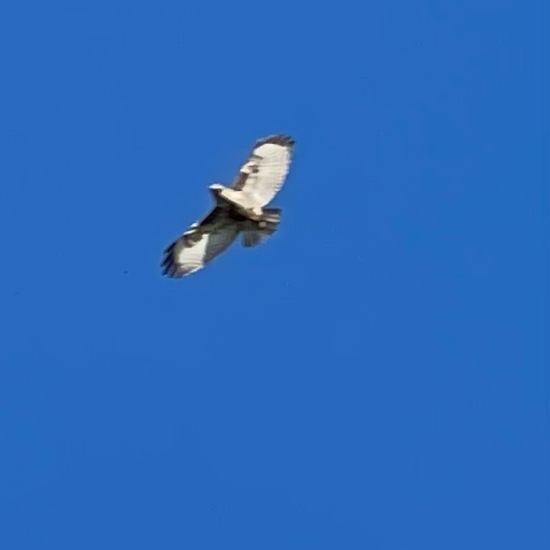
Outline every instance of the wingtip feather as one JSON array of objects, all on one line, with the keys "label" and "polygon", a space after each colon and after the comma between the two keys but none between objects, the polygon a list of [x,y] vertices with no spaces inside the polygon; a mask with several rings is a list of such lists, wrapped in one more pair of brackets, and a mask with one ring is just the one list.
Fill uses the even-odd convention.
[{"label": "wingtip feather", "polygon": [[272,144],[279,145],[285,147],[293,147],[295,143],[294,138],[288,134],[274,134],[263,138],[259,140],[256,144],[257,147],[266,144]]}]

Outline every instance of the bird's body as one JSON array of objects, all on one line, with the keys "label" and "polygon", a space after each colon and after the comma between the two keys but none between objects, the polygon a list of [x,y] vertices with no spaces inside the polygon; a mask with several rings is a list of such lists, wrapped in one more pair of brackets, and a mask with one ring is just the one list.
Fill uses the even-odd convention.
[{"label": "bird's body", "polygon": [[281,215],[280,209],[267,207],[284,183],[289,169],[294,141],[289,136],[273,135],[257,141],[248,159],[242,166],[231,187],[213,183],[209,188],[215,203],[213,209],[201,220],[193,224],[165,249],[161,266],[164,274],[170,277],[181,277],[201,269],[216,256],[228,248],[238,235],[242,233],[242,243],[246,247],[254,246],[276,231]]},{"label": "bird's body", "polygon": [[258,220],[262,214],[262,207],[258,205],[253,196],[249,194],[238,191],[230,187],[223,186],[222,184],[213,184],[209,188],[217,205],[227,205],[231,208],[241,213],[248,218]]}]

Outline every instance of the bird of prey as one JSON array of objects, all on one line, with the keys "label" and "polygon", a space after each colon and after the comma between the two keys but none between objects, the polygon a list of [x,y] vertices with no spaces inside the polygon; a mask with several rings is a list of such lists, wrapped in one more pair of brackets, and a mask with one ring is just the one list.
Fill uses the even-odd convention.
[{"label": "bird of prey", "polygon": [[227,249],[240,233],[243,246],[251,248],[276,231],[281,217],[281,209],[267,206],[285,183],[291,162],[294,140],[288,135],[276,134],[258,140],[230,186],[225,186],[218,183],[210,185],[209,189],[214,201],[214,206],[206,216],[193,224],[164,250],[161,266],[163,274],[171,277],[178,278],[200,270],[215,257]]}]

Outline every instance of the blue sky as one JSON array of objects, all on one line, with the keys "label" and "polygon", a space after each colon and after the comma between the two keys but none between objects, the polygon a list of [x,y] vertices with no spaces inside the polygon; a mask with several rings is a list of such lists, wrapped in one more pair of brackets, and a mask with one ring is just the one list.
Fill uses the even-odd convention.
[{"label": "blue sky", "polygon": [[[321,3],[126,1],[35,2],[4,0],[0,7],[0,239],[4,260],[0,280],[0,547],[7,549],[325,549],[547,549],[550,505],[549,400],[549,247],[548,184],[549,10],[547,2],[418,0]],[[291,132],[297,143],[290,178],[275,202],[285,213],[278,234],[253,251],[236,245],[201,272],[176,282],[159,276],[162,247],[209,208],[208,184],[230,180],[256,138],[276,132]]]}]

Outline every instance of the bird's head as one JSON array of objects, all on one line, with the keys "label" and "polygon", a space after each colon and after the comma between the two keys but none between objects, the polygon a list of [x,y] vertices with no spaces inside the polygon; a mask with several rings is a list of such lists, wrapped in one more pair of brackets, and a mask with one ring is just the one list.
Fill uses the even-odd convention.
[{"label": "bird's head", "polygon": [[224,190],[224,186],[218,183],[213,183],[215,184],[210,185],[209,188],[212,193],[216,195],[220,193],[223,188]]}]

